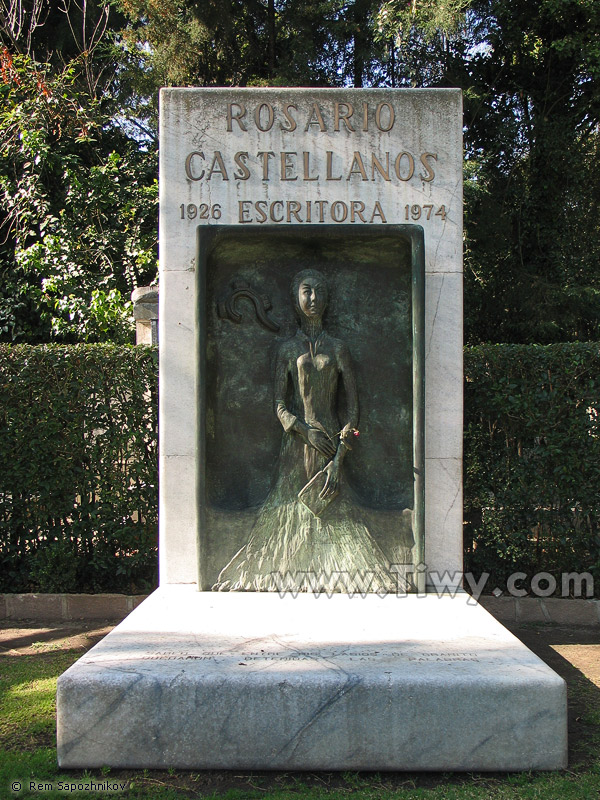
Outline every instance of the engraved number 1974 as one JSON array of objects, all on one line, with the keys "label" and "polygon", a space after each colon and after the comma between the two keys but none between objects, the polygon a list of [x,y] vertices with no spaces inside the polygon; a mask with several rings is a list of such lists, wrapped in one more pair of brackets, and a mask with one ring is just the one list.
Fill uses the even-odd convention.
[{"label": "engraved number 1974", "polygon": [[417,221],[423,216],[428,220],[430,220],[432,215],[441,217],[442,221],[445,221],[446,217],[446,210],[445,205],[440,206],[437,211],[433,212],[434,206],[432,205],[420,205],[416,204],[412,205],[407,204],[405,207],[405,219],[410,220]]}]

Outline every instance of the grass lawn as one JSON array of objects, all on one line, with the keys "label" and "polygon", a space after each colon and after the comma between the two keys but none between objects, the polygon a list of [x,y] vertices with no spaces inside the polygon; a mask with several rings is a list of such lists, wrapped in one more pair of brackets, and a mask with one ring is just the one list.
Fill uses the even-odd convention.
[{"label": "grass lawn", "polygon": [[[81,625],[79,630],[36,624],[25,628],[0,630],[0,799],[15,797],[59,798],[70,797],[102,798],[111,796],[141,799],[199,798],[287,800],[340,800],[345,797],[360,800],[420,798],[431,800],[502,800],[507,799],[572,800],[600,800],[600,629],[561,628],[550,626],[522,626],[512,630],[567,680],[569,685],[570,767],[565,772],[508,774],[364,773],[242,773],[235,771],[133,771],[127,770],[59,771],[56,764],[55,735],[55,700],[56,678],[105,632]],[[82,784],[127,784],[123,793],[114,794],[98,788],[80,792],[72,787]]]}]

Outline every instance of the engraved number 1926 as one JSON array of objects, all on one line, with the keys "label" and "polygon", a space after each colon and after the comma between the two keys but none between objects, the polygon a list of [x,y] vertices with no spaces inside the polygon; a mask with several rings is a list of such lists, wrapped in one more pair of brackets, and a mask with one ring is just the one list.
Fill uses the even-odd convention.
[{"label": "engraved number 1926", "polygon": [[203,220],[211,218],[216,219],[220,219],[221,215],[221,207],[218,203],[211,206],[204,204],[198,205],[194,204],[180,204],[180,218],[183,219],[187,218],[191,220],[197,218]]}]

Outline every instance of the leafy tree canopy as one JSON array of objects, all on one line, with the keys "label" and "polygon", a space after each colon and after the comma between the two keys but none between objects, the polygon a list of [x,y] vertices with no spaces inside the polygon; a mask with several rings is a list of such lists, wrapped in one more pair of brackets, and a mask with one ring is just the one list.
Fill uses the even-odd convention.
[{"label": "leafy tree canopy", "polygon": [[468,341],[546,342],[598,338],[600,314],[599,230],[600,4],[594,0],[123,0],[3,0],[0,18],[0,41],[3,45],[0,81],[0,267],[4,277],[0,291],[0,338],[17,341],[121,338],[129,336],[127,298],[134,285],[152,280],[156,265],[156,119],[158,88],[162,85],[253,86],[458,86],[465,92],[466,328]]},{"label": "leafy tree canopy", "polygon": [[598,217],[599,185],[597,169],[600,113],[600,5],[592,0],[483,0],[472,8],[478,24],[470,51],[453,60],[449,71],[466,90],[467,200],[467,330],[470,341],[546,342],[598,338],[600,313],[600,285],[597,268],[600,243]]},{"label": "leafy tree canopy", "polygon": [[79,87],[85,67],[78,58],[59,70],[37,64],[25,55],[12,55],[6,47],[0,53],[0,203],[3,211],[0,262],[4,277],[0,286],[0,338],[13,342],[130,340],[132,329],[128,299],[134,286],[152,280],[156,271],[156,159],[154,153],[144,152],[115,127],[100,103]]}]

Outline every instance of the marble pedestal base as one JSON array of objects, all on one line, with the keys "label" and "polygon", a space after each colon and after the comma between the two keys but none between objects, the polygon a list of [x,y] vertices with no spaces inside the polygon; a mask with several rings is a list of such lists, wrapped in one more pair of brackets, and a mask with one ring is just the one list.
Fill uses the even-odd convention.
[{"label": "marble pedestal base", "polygon": [[314,770],[506,770],[557,769],[566,766],[566,688],[563,680],[464,593],[452,597],[364,597],[300,595],[296,598],[269,593],[199,593],[191,586],[167,586],[156,591],[110,634],[60,677],[58,684],[58,755],[60,767],[195,768]]}]

